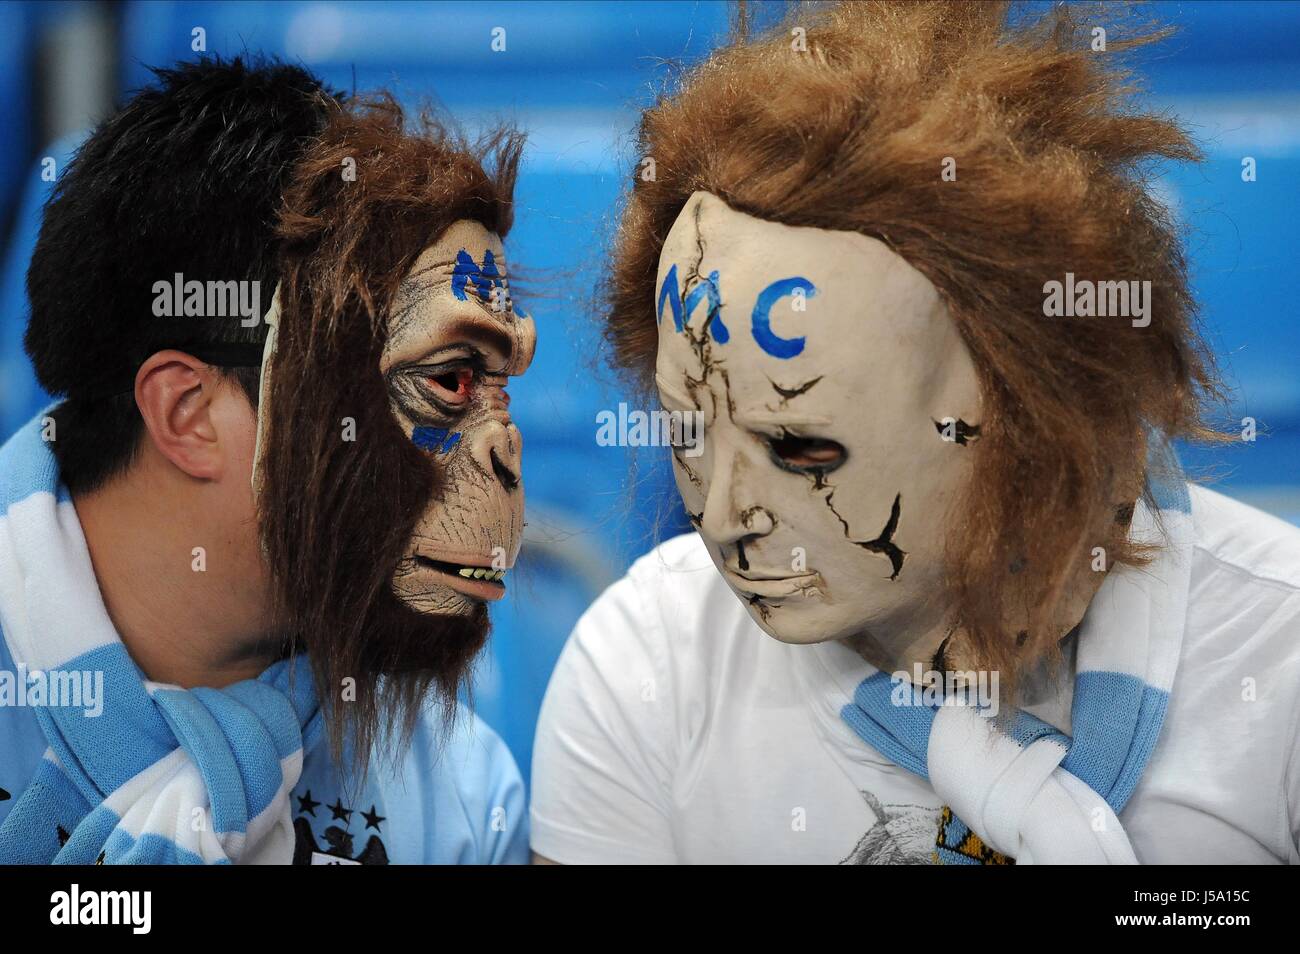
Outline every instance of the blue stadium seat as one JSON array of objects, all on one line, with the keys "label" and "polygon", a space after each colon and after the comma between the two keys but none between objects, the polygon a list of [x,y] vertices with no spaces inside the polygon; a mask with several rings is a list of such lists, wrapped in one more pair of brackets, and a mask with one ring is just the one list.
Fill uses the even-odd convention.
[{"label": "blue stadium seat", "polygon": [[20,192],[20,179],[27,162],[30,148],[29,131],[31,123],[33,91],[31,84],[34,12],[35,4],[28,2],[0,4],[0,62],[5,66],[0,72],[0,152],[0,224],[5,222]]},{"label": "blue stadium seat", "polygon": [[5,439],[51,401],[39,385],[22,346],[22,338],[29,312],[26,290],[26,272],[40,228],[42,208],[54,185],[50,177],[62,172],[75,150],[80,137],[73,137],[51,145],[32,165],[23,182],[24,186],[0,272],[0,435]]}]

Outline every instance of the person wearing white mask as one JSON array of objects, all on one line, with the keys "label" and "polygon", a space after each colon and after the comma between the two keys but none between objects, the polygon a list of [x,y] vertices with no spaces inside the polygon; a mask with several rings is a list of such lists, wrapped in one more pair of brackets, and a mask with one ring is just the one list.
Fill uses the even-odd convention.
[{"label": "person wearing white mask", "polygon": [[[702,420],[699,444],[673,447],[675,482],[696,532],[663,542],[599,598],[578,623],[553,675],[541,713],[534,756],[531,843],[536,861],[562,863],[1293,863],[1299,860],[1300,530],[1184,479],[1170,441],[1214,435],[1201,423],[1218,379],[1200,341],[1177,233],[1134,169],[1142,158],[1194,158],[1194,148],[1174,121],[1126,109],[1116,61],[1089,50],[1090,25],[1065,8],[1012,25],[999,5],[842,5],[798,21],[807,45],[794,49],[789,26],[724,47],[642,118],[640,152],[656,159],[656,176],[636,179],[612,261],[608,333],[618,363],[656,390],[664,407]],[[1113,32],[1113,51],[1153,39]]]}]

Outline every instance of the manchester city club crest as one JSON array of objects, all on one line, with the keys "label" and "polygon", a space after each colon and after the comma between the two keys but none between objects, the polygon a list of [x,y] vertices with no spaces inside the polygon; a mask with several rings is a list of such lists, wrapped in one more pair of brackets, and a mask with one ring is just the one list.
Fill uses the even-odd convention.
[{"label": "manchester city club crest", "polygon": [[[345,864],[384,865],[389,863],[388,855],[381,837],[383,824],[387,819],[378,813],[373,803],[367,811],[360,811],[344,805],[339,795],[331,806],[314,799],[309,788],[302,796],[294,796],[298,803],[298,812],[294,825],[296,839],[293,865],[341,865]],[[314,825],[317,820],[326,825],[318,841]],[[360,851],[356,851],[355,842],[364,837],[366,841]],[[327,820],[322,813],[326,811],[331,813]],[[354,824],[360,829],[353,831]]]}]

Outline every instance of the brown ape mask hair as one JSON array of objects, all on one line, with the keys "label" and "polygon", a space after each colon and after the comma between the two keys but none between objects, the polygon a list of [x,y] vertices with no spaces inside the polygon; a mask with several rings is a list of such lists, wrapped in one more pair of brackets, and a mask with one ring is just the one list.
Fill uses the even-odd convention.
[{"label": "brown ape mask hair", "polygon": [[500,241],[512,222],[512,192],[523,138],[503,128],[470,145],[427,115],[410,131],[396,102],[384,99],[337,109],[290,179],[280,217],[281,263],[277,321],[264,370],[255,476],[261,536],[275,591],[277,632],[286,636],[284,651],[308,653],[335,757],[364,763],[379,734],[393,728],[407,739],[430,690],[449,712],[468,667],[488,636],[486,601],[505,591],[497,576],[512,565],[519,549],[523,508],[519,435],[508,414],[507,378],[526,369],[536,341],[531,321],[513,311]]}]

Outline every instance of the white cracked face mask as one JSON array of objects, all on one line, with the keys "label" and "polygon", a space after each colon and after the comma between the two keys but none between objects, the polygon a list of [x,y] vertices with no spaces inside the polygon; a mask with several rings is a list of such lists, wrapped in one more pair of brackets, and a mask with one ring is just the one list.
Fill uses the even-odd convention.
[{"label": "white cracked face mask", "polygon": [[761,628],[780,641],[799,643],[856,638],[934,650],[943,639],[943,610],[938,601],[948,509],[968,477],[981,419],[980,392],[972,360],[933,284],[880,241],[855,233],[785,226],[734,211],[716,196],[698,191],[688,201],[665,240],[659,263],[655,303],[659,326],[656,380],[664,409],[703,413],[703,453],[694,458],[674,450],[674,474],[683,502],[723,577]]}]

